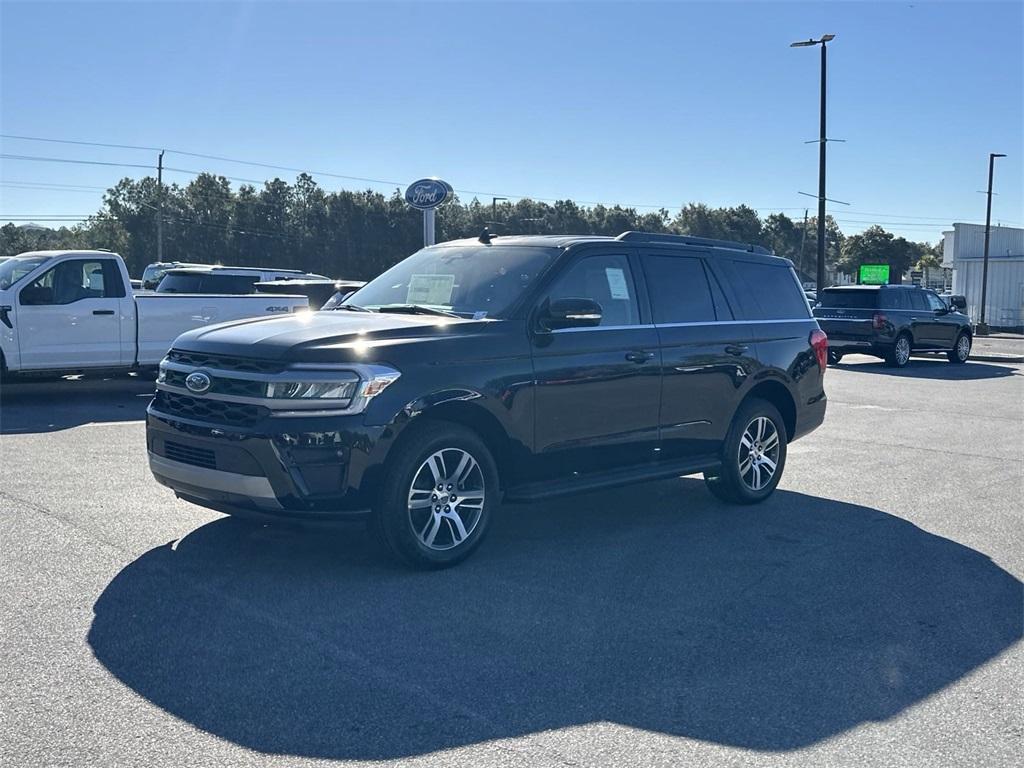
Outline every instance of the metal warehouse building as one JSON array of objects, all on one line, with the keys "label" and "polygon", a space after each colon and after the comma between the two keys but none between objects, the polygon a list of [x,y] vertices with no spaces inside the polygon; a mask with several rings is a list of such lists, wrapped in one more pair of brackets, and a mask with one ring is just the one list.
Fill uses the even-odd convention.
[{"label": "metal warehouse building", "polygon": [[[993,328],[1019,329],[1024,326],[1024,229],[993,226],[990,233],[986,321]],[[953,230],[944,232],[942,266],[953,269],[952,293],[966,296],[969,316],[974,324],[981,318],[981,301],[985,226],[976,224],[954,223]]]}]

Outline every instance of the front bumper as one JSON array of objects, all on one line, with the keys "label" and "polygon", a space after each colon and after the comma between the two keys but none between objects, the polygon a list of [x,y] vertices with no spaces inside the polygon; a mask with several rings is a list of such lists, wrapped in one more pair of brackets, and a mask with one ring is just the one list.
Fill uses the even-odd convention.
[{"label": "front bumper", "polygon": [[147,445],[150,467],[155,479],[188,501],[223,512],[306,520],[342,519],[362,515],[371,507],[391,436],[389,427],[363,425],[361,416],[279,419],[248,429],[185,420],[162,412],[150,405],[147,420]]}]

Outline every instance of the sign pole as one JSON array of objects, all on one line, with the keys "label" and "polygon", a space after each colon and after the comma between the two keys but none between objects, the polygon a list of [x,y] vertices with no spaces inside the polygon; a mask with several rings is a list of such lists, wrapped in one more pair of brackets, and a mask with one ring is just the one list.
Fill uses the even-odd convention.
[{"label": "sign pole", "polygon": [[431,208],[423,210],[423,224],[424,246],[430,246],[436,243],[435,226],[435,209]]}]

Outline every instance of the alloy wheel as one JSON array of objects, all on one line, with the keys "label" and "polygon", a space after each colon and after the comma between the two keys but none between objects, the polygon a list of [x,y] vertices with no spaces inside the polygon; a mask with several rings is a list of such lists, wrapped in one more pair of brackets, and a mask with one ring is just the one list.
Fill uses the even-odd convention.
[{"label": "alloy wheel", "polygon": [[962,334],[957,343],[957,347],[956,351],[959,360],[964,361],[968,358],[971,346],[970,339],[966,334]]},{"label": "alloy wheel", "polygon": [[408,508],[409,520],[413,533],[424,547],[438,551],[454,549],[464,543],[473,533],[481,519],[485,499],[484,476],[478,463],[470,453],[460,448],[446,448],[434,452],[422,463],[414,476],[408,495]]},{"label": "alloy wheel", "polygon": [[911,350],[909,341],[906,336],[902,336],[896,341],[895,354],[897,362],[900,366],[904,365],[909,361]]},{"label": "alloy wheel", "polygon": [[759,491],[771,482],[777,470],[780,451],[779,433],[773,421],[764,415],[753,419],[747,426],[742,435],[738,451],[739,473],[743,482],[750,490]]}]

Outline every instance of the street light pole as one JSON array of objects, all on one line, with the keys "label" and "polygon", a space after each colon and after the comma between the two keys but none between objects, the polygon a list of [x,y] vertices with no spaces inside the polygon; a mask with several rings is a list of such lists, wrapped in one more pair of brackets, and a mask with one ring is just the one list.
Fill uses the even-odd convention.
[{"label": "street light pole", "polygon": [[820,291],[825,287],[825,271],[826,229],[825,225],[826,209],[826,146],[827,142],[826,125],[827,43],[835,38],[835,34],[825,34],[819,40],[812,39],[792,43],[790,47],[806,47],[821,45],[820,96],[819,168],[817,228],[818,246],[817,250],[816,289]]},{"label": "street light pole", "polygon": [[163,161],[164,151],[161,150],[158,157],[158,203],[157,226],[157,262],[163,262],[163,208],[164,200],[162,180]]},{"label": "street light pole", "polygon": [[989,160],[986,217],[983,257],[983,267],[980,320],[975,331],[980,335],[987,335],[990,331],[986,321],[987,281],[989,257],[990,229],[994,163],[994,159],[998,157],[1005,157],[1005,154],[997,153],[989,153]]},{"label": "street light pole", "polygon": [[507,201],[508,198],[504,197],[492,197],[492,221],[497,222],[496,206],[499,200],[503,201]]},{"label": "street light pole", "polygon": [[825,226],[826,206],[826,147],[827,143],[826,134],[826,57],[827,47],[823,36],[821,44],[820,101],[819,171],[817,227],[817,234],[818,242],[816,279],[818,292],[825,288],[825,272],[826,230]]}]

